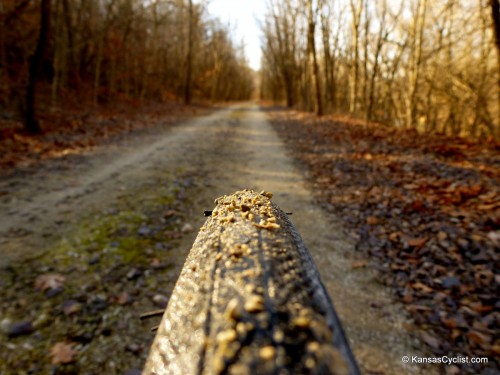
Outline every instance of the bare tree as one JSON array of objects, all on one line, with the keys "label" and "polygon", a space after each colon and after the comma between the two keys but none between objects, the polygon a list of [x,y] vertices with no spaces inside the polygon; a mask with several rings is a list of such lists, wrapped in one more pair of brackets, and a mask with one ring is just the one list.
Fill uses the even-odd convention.
[{"label": "bare tree", "polygon": [[186,67],[185,77],[184,96],[184,104],[191,104],[191,96],[192,74],[193,52],[193,36],[194,20],[194,16],[193,5],[192,0],[188,0],[188,31],[187,44]]},{"label": "bare tree", "polygon": [[309,65],[312,65],[313,79],[315,86],[315,93],[316,101],[315,105],[316,109],[316,114],[321,117],[323,114],[322,93],[317,58],[315,42],[315,28],[317,16],[317,12],[319,8],[319,5],[314,11],[312,0],[307,0],[308,18],[308,45]]},{"label": "bare tree", "polygon": [[26,96],[26,105],[24,122],[27,131],[31,133],[38,133],[41,131],[35,111],[36,97],[36,86],[41,77],[41,68],[44,59],[49,37],[50,29],[51,5],[51,0],[42,0],[40,7],[41,22],[37,45],[34,54],[31,56],[29,66],[29,75]]},{"label": "bare tree", "polygon": [[497,82],[497,88],[498,92],[497,94],[498,104],[497,113],[500,114],[500,0],[490,0],[490,4],[491,12],[492,22],[495,38],[495,42],[497,53],[497,67],[498,71]]},{"label": "bare tree", "polygon": [[352,24],[351,28],[352,32],[352,47],[353,59],[351,63],[350,84],[349,111],[351,113],[355,113],[357,110],[358,95],[359,77],[359,29],[364,0],[350,0],[350,3],[352,15]]}]

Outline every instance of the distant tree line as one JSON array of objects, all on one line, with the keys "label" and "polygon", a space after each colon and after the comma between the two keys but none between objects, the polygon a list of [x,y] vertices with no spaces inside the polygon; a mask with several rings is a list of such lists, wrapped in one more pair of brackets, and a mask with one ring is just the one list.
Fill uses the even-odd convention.
[{"label": "distant tree line", "polygon": [[262,28],[264,33],[264,51],[261,94],[266,98],[285,101],[288,106],[316,112],[319,116],[324,112],[348,112],[355,116],[398,126],[465,136],[500,138],[500,23],[499,0],[473,0],[469,1],[449,0],[269,0],[268,12]]},{"label": "distant tree line", "polygon": [[38,97],[43,96],[44,102],[54,106],[61,104],[70,92],[81,100],[96,105],[112,101],[118,97],[158,100],[178,99],[189,103],[194,99],[218,101],[248,99],[253,91],[253,73],[248,67],[241,48],[231,40],[228,28],[208,14],[204,3],[185,0],[0,0],[0,110],[19,105],[24,113],[27,128],[35,133],[39,128],[34,114]]}]

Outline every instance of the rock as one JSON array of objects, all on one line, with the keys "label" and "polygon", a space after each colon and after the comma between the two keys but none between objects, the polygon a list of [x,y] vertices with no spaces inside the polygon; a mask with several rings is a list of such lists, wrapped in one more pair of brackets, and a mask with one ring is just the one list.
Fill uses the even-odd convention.
[{"label": "rock", "polygon": [[155,249],[158,250],[167,250],[171,249],[171,245],[168,243],[156,243],[155,245]]},{"label": "rock", "polygon": [[442,278],[442,286],[445,288],[450,289],[455,287],[459,287],[461,284],[458,278],[451,276],[447,277],[446,276],[443,280]]},{"label": "rock", "polygon": [[100,259],[100,255],[98,254],[93,254],[90,258],[88,262],[89,265],[94,265],[98,263],[99,263]]},{"label": "rock", "polygon": [[166,211],[165,211],[163,216],[165,217],[163,218],[169,218],[175,215],[176,215],[176,211],[171,209],[170,209]]},{"label": "rock", "polygon": [[130,294],[125,291],[118,295],[117,300],[116,302],[120,305],[128,305],[132,303],[133,301],[133,299]]},{"label": "rock", "polygon": [[47,298],[51,298],[56,296],[60,294],[64,291],[64,288],[62,287],[56,287],[58,288],[53,288],[46,290],[45,295]]},{"label": "rock", "polygon": [[142,272],[136,268],[134,268],[129,271],[126,276],[127,278],[127,279],[131,280],[136,279],[142,275]]},{"label": "rock", "polygon": [[125,350],[130,352],[136,355],[140,354],[142,351],[142,347],[139,345],[134,343],[130,343],[126,345]]},{"label": "rock", "polygon": [[194,231],[194,227],[189,223],[186,223],[182,226],[181,231],[183,233],[189,233],[193,231]]},{"label": "rock", "polygon": [[82,305],[78,302],[74,300],[67,300],[63,302],[63,304],[62,309],[64,314],[68,316],[76,314],[82,310]]},{"label": "rock", "polygon": [[162,308],[166,308],[166,307],[168,303],[168,297],[165,296],[160,294],[156,294],[158,295],[153,296],[153,303],[158,307]]},{"label": "rock", "polygon": [[10,338],[14,338],[19,336],[26,335],[33,333],[35,329],[31,321],[22,321],[22,322],[18,322],[13,324],[9,327],[8,333],[8,337]]},{"label": "rock", "polygon": [[151,233],[151,229],[149,227],[145,226],[141,226],[138,231],[137,233],[142,236],[147,236]]},{"label": "rock", "polygon": [[108,303],[105,297],[99,296],[95,296],[90,302],[91,309],[92,313],[94,313],[103,310],[107,307]]},{"label": "rock", "polygon": [[12,322],[10,319],[6,318],[5,318],[0,321],[0,329],[2,333],[8,334],[11,324],[12,326]]}]

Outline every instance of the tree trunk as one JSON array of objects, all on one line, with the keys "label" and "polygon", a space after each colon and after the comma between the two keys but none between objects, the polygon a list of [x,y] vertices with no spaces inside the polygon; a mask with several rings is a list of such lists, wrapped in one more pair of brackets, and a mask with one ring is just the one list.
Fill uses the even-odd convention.
[{"label": "tree trunk", "polygon": [[71,19],[71,11],[68,0],[63,0],[62,2],[63,8],[63,12],[66,26],[67,40],[67,45],[69,60],[69,64],[71,68],[68,70],[75,73],[72,74],[78,75],[78,69],[75,69],[76,65],[76,61],[74,43],[73,25]]},{"label": "tree trunk", "polygon": [[408,76],[409,85],[408,90],[406,108],[406,126],[409,128],[416,127],[417,113],[417,103],[420,79],[422,60],[423,38],[423,33],[425,25],[427,8],[427,0],[419,0],[417,3],[412,28],[412,39],[410,64]]},{"label": "tree trunk", "polygon": [[359,25],[362,11],[363,7],[363,0],[359,2],[357,9],[354,0],[351,0],[351,7],[353,20],[352,23],[352,28],[353,36],[352,47],[354,54],[354,58],[352,64],[350,82],[349,109],[350,114],[357,112],[357,100],[359,80]]},{"label": "tree trunk", "polygon": [[317,116],[322,116],[323,114],[322,96],[321,85],[319,77],[319,70],[317,60],[316,50],[315,45],[315,15],[313,11],[312,0],[308,0],[308,40],[310,59],[312,63],[313,67],[313,79],[315,84],[316,104],[316,112]]},{"label": "tree trunk", "polygon": [[188,10],[189,14],[188,17],[188,47],[186,61],[186,71],[184,93],[184,103],[188,106],[191,102],[192,69],[193,49],[193,4],[192,0],[189,0],[189,6]]},{"label": "tree trunk", "polygon": [[35,112],[35,97],[37,84],[41,77],[40,72],[49,38],[50,26],[51,0],[42,0],[40,9],[41,15],[41,23],[39,35],[35,52],[30,58],[29,67],[29,75],[26,94],[26,106],[24,122],[27,131],[33,134],[38,133],[41,131]]},{"label": "tree trunk", "polygon": [[374,55],[374,62],[370,79],[369,86],[368,103],[367,114],[366,116],[368,120],[373,120],[374,116],[375,90],[376,78],[378,74],[379,66],[379,59],[382,49],[384,43],[387,38],[388,34],[385,28],[385,23],[387,11],[387,5],[385,0],[384,0],[382,4],[382,13],[379,22],[380,23],[379,30],[377,38],[376,49]]},{"label": "tree trunk", "polygon": [[498,104],[497,113],[500,113],[500,0],[490,0],[491,9],[492,13],[492,18],[495,37],[495,42],[497,53],[498,75],[497,80],[498,98],[497,96]]}]

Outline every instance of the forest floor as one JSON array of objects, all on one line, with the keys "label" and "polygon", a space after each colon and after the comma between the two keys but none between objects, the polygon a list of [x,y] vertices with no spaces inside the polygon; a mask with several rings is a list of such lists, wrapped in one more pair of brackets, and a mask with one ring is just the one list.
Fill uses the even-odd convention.
[{"label": "forest floor", "polygon": [[[75,127],[66,134],[45,124],[46,133],[32,138],[1,123],[0,232],[0,374],[139,374],[154,335],[148,331],[157,321],[139,322],[139,314],[165,306],[198,229],[204,221],[203,211],[212,208],[214,198],[245,188],[273,191],[275,201],[288,212],[310,250],[341,319],[364,374],[439,373],[478,372],[475,366],[403,365],[400,357],[444,352],[488,356],[492,367],[493,356],[498,348],[497,316],[498,277],[493,274],[494,262],[498,262],[498,148],[426,140],[419,149],[416,134],[399,140],[396,132],[383,128],[369,128],[347,122],[332,125],[294,112],[267,110],[283,140],[272,128],[264,112],[252,104],[219,109],[208,115],[205,109],[146,108],[142,113],[129,107],[118,113],[66,117]],[[434,201],[421,191],[434,188]],[[287,149],[302,162],[297,165]],[[393,289],[402,302],[396,303]],[[195,113],[204,115],[188,120]]]},{"label": "forest floor", "polygon": [[[488,357],[492,374],[497,372],[500,353],[500,273],[500,143],[491,142],[474,142],[442,135],[420,134],[413,130],[397,129],[340,116],[326,116],[320,119],[313,115],[291,111],[277,110],[270,113],[273,126],[305,170],[317,202],[329,212],[339,216],[356,244],[356,253],[360,259],[352,263],[352,268],[367,267],[378,271],[379,280],[393,289],[395,296],[414,321],[406,326],[409,333],[422,339],[435,356]],[[447,373],[478,372],[478,367],[460,366],[447,368]]]}]

